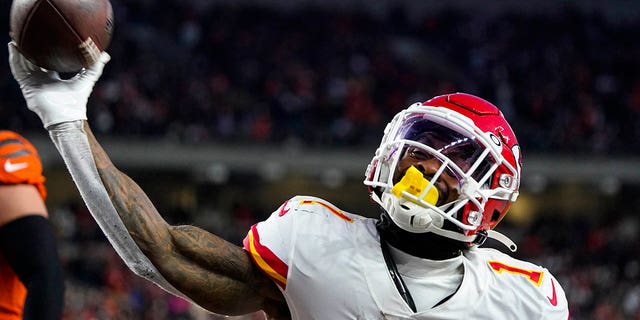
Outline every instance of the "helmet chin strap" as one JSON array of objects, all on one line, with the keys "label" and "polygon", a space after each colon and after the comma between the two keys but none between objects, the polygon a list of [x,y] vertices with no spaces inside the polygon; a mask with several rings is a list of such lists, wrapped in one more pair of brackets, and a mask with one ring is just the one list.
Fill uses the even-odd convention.
[{"label": "helmet chin strap", "polygon": [[510,251],[515,252],[517,249],[517,245],[510,239],[505,235],[499,232],[492,230],[481,231],[473,235],[466,236],[457,232],[440,228],[435,226],[432,224],[426,228],[426,232],[431,232],[437,234],[441,236],[460,241],[465,242],[472,243],[477,246],[479,246],[483,244],[487,238],[491,238],[501,243],[507,247]]},{"label": "helmet chin strap", "polygon": [[[495,230],[485,230],[472,235],[465,235],[455,231],[448,230],[434,224],[435,220],[432,220],[421,228],[416,227],[415,225],[411,226],[398,220],[396,215],[389,214],[392,221],[402,229],[408,232],[419,233],[423,233],[430,232],[444,237],[463,242],[472,243],[476,246],[479,246],[483,244],[487,238],[491,238],[505,245],[510,251],[515,252],[517,249],[517,245],[505,235]],[[436,212],[432,210],[428,210],[432,212],[432,215],[421,215],[422,217],[435,215],[442,217]],[[423,218],[422,221],[429,220]]]},{"label": "helmet chin strap", "polygon": [[372,198],[377,202],[382,205],[393,222],[399,227],[407,232],[416,233],[423,233],[430,232],[451,239],[472,244],[476,246],[482,245],[488,237],[500,242],[506,246],[514,253],[517,249],[516,244],[506,236],[494,230],[482,230],[472,235],[465,235],[459,232],[446,229],[443,228],[445,219],[443,215],[435,210],[427,208],[419,204],[421,200],[432,205],[436,204],[440,195],[438,190],[429,180],[425,179],[421,172],[412,166],[405,173],[404,177],[388,192],[382,192],[381,199],[376,196]]},{"label": "helmet chin strap", "polygon": [[[410,200],[398,197],[393,194],[384,192],[379,202],[387,212],[392,221],[402,229],[408,232],[415,233],[423,233],[430,232],[444,237],[463,242],[472,243],[477,246],[482,245],[488,237],[496,240],[504,245],[513,252],[517,251],[517,246],[511,239],[499,232],[492,230],[481,231],[472,235],[465,235],[459,232],[445,229],[443,228],[445,218],[439,213],[434,210],[422,207]],[[415,214],[415,212],[420,212],[420,214]]]},{"label": "helmet chin strap", "polygon": [[487,230],[487,235],[488,237],[496,240],[505,245],[510,251],[515,252],[517,249],[517,245],[510,239],[505,235],[499,232],[492,230]]}]

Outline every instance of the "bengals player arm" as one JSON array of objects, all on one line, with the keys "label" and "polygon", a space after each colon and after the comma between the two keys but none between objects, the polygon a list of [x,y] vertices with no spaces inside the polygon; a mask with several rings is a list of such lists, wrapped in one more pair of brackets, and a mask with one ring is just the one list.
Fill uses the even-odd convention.
[{"label": "bengals player arm", "polygon": [[[23,308],[23,319],[60,319],[62,315],[64,296],[64,279],[61,265],[59,261],[55,234],[47,219],[47,210],[43,201],[35,186],[27,184],[4,184],[0,183],[0,254],[15,273],[26,289],[26,295]],[[0,299],[12,299],[9,292],[1,292]],[[0,275],[0,288],[3,282],[8,279]]]},{"label": "bengals player arm", "polygon": [[87,122],[83,122],[98,172],[113,204],[127,229],[136,243],[167,281],[196,303],[212,312],[229,315],[236,315],[249,313],[263,309],[272,319],[287,319],[289,315],[284,297],[273,282],[255,266],[245,250],[224,240],[213,234],[194,226],[171,226],[163,219],[141,188],[130,178],[115,167],[92,133]]}]

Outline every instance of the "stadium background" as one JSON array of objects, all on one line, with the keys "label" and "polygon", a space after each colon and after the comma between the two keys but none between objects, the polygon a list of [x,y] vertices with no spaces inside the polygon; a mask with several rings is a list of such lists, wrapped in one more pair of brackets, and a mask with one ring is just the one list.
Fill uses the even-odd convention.
[{"label": "stadium background", "polygon": [[[408,104],[444,92],[463,91],[480,95],[500,106],[517,133],[525,156],[521,198],[498,228],[520,244],[517,256],[543,264],[553,271],[566,290],[573,319],[640,319],[640,249],[639,234],[640,174],[640,49],[637,38],[640,27],[640,5],[630,1],[538,1],[527,4],[519,1],[283,1],[112,0],[116,21],[113,42],[109,50],[113,58],[90,99],[89,116],[95,131],[116,164],[140,183],[163,214],[171,223],[194,223],[239,244],[250,225],[263,218],[293,194],[312,194],[330,199],[347,211],[375,217],[378,213],[361,182],[365,168],[391,115]],[[47,203],[58,234],[67,280],[65,319],[216,319],[134,276],[115,255],[88,213],[38,119],[28,111],[6,63],[0,63],[0,128],[14,129],[32,139],[42,154],[50,195]],[[2,1],[0,22],[7,42],[9,1]],[[0,61],[6,61],[6,51],[0,50]]]}]

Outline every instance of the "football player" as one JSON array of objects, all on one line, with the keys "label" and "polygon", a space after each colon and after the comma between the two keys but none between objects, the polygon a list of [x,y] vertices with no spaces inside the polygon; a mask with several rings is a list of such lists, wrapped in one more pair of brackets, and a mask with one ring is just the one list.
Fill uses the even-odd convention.
[{"label": "football player", "polygon": [[167,224],[135,182],[117,169],[94,137],[86,120],[86,102],[109,57],[105,52],[100,62],[68,81],[60,81],[55,73],[41,70],[28,63],[10,43],[10,65],[30,109],[37,113],[62,156],[92,214],[122,258],[134,272],[156,283],[168,291],[186,298],[215,313],[234,315],[264,310],[272,319],[569,319],[566,297],[560,284],[547,269],[512,257],[497,250],[480,247],[487,238],[495,238],[515,251],[515,243],[492,229],[504,216],[511,203],[517,199],[521,173],[521,155],[515,135],[497,107],[476,96],[460,93],[444,95],[411,106],[397,114],[386,128],[382,141],[366,171],[365,183],[382,210],[381,219],[372,219],[346,212],[326,200],[308,196],[295,196],[284,203],[266,220],[256,224],[249,231],[243,249],[195,226],[174,226]]},{"label": "football player", "polygon": [[42,173],[42,166],[37,151],[31,143],[20,135],[12,131],[2,130],[0,134],[0,319],[12,320],[29,319],[60,319],[62,315],[64,296],[64,282],[62,270],[58,255],[55,235],[47,219],[47,209],[44,202],[46,196],[45,179]]}]

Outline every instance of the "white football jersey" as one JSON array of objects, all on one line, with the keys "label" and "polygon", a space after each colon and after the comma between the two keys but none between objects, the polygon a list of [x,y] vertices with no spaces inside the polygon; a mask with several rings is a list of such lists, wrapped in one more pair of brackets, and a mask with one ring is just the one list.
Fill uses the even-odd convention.
[{"label": "white football jersey", "polygon": [[[569,319],[568,306],[563,288],[547,269],[528,262],[515,259],[494,249],[476,248],[464,253],[462,282],[454,295],[444,302],[432,308],[413,312],[400,295],[391,277],[383,256],[378,233],[375,226],[376,220],[344,212],[325,200],[313,197],[297,196],[287,201],[266,220],[253,226],[244,241],[245,249],[250,252],[255,264],[278,284],[286,299],[293,319],[491,319]],[[419,295],[412,294],[414,300],[418,306],[425,288]]]}]

